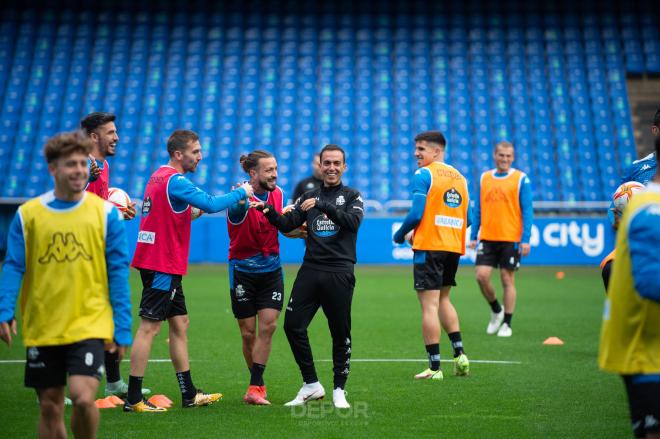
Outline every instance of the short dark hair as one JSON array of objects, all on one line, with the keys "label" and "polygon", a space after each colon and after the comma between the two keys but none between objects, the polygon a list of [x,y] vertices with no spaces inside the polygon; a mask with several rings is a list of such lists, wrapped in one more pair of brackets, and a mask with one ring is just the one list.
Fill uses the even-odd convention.
[{"label": "short dark hair", "polygon": [[415,142],[424,141],[438,144],[444,148],[446,145],[446,140],[443,134],[439,131],[424,131],[426,132],[419,133],[414,139]]},{"label": "short dark hair", "polygon": [[169,137],[167,143],[167,150],[171,158],[173,156],[175,151],[182,151],[186,150],[190,142],[194,142],[199,140],[199,136],[194,132],[190,130],[185,130],[175,130]]},{"label": "short dark hair", "polygon": [[44,155],[46,160],[49,164],[62,157],[66,157],[74,153],[79,152],[87,156],[90,154],[93,146],[92,141],[81,131],[72,131],[58,134],[48,139],[44,147]]},{"label": "short dark hair", "polygon": [[259,164],[259,160],[263,158],[269,158],[274,157],[273,154],[263,150],[256,150],[251,152],[246,155],[241,155],[239,161],[243,170],[248,173],[252,169],[256,168]]},{"label": "short dark hair", "polygon": [[114,122],[116,120],[116,116],[112,113],[100,112],[92,112],[86,116],[81,120],[80,125],[81,129],[85,131],[87,135],[91,135],[94,132],[100,127],[110,122]]},{"label": "short dark hair", "polygon": [[503,141],[499,141],[495,146],[494,150],[496,151],[498,147],[506,148],[510,148],[515,149],[513,144],[511,142],[504,140]]},{"label": "short dark hair", "polygon": [[342,154],[342,159],[345,164],[346,160],[346,155],[344,150],[339,146],[335,144],[328,144],[323,147],[319,153],[319,161],[322,162],[322,157],[324,152],[331,151],[340,151]]},{"label": "short dark hair", "polygon": [[660,128],[660,107],[656,112],[653,118],[653,125],[654,125],[659,128]]},{"label": "short dark hair", "polygon": [[657,136],[655,139],[655,145],[656,161],[659,156],[660,158],[660,136]]}]

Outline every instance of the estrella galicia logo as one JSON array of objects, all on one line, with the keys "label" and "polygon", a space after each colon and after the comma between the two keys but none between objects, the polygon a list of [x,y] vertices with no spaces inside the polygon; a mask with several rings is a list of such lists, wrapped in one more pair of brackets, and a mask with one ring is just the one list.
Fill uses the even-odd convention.
[{"label": "estrella galicia logo", "polygon": [[324,214],[318,216],[313,220],[312,225],[312,230],[314,234],[320,237],[329,237],[334,235],[338,233],[339,227],[331,220],[327,217],[328,216]]},{"label": "estrella galicia logo", "polygon": [[451,208],[455,208],[459,207],[462,203],[462,198],[459,192],[452,188],[445,192],[443,199],[446,205]]},{"label": "estrella galicia logo", "polygon": [[145,216],[150,212],[152,206],[152,202],[150,197],[147,197],[144,201],[142,207],[142,215]]},{"label": "estrella galicia logo", "polygon": [[57,263],[68,262],[72,262],[80,258],[86,261],[92,260],[91,256],[86,250],[82,244],[78,242],[74,234],[70,232],[65,235],[60,232],[58,232],[53,235],[51,240],[45,253],[38,259],[39,263],[44,264],[50,263],[53,258]]}]

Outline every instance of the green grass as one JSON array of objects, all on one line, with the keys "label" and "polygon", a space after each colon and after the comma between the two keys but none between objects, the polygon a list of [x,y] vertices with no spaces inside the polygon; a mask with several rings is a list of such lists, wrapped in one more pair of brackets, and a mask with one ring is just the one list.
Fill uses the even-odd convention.
[{"label": "green grass", "polygon": [[[190,315],[189,346],[194,383],[207,391],[221,391],[225,396],[221,402],[207,408],[180,410],[180,397],[171,363],[149,363],[144,385],[171,398],[178,405],[165,414],[127,414],[118,409],[102,409],[99,437],[115,438],[208,437],[336,437],[533,438],[618,438],[631,436],[623,387],[619,377],[600,372],[595,364],[604,294],[597,268],[564,268],[566,279],[556,280],[554,267],[524,267],[517,279],[519,298],[513,322],[514,336],[508,340],[484,335],[490,310],[479,293],[471,267],[461,267],[452,298],[459,313],[465,348],[471,360],[511,360],[523,364],[494,364],[472,363],[470,377],[453,377],[450,363],[442,363],[446,378],[440,382],[416,382],[411,377],[426,367],[424,348],[420,332],[420,310],[413,290],[411,267],[358,267],[353,307],[353,363],[346,391],[354,408],[343,414],[334,411],[330,400],[312,403],[305,409],[292,409],[281,406],[295,395],[302,381],[280,324],[265,375],[272,407],[245,406],[241,399],[249,379],[242,355],[240,335],[230,307],[226,266],[193,266],[183,283]],[[38,409],[33,390],[22,387],[24,364],[0,364],[0,406],[4,437],[35,437]],[[332,382],[330,338],[325,317],[319,311],[309,331],[321,383],[330,391]],[[153,345],[151,358],[168,358],[166,324]],[[0,360],[25,359],[25,350],[18,342],[10,349],[0,346]],[[140,287],[138,277],[132,272],[133,306],[137,309]],[[366,363],[357,359],[416,359],[420,362]],[[287,266],[285,280],[288,294],[298,268]],[[565,346],[543,346],[542,341],[549,336],[561,337]],[[451,349],[445,334],[440,348],[444,359],[451,359]],[[122,377],[128,376],[128,363],[122,364]],[[67,423],[72,410],[67,407]]]}]

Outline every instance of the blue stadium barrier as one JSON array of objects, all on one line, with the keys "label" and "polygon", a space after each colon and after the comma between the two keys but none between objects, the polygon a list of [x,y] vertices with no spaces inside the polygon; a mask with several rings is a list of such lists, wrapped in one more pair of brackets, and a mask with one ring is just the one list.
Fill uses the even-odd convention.
[{"label": "blue stadium barrier", "polygon": [[[536,219],[533,227],[531,244],[532,248],[530,255],[522,260],[523,265],[596,265],[614,248],[614,235],[611,227],[606,218],[554,217]],[[359,264],[412,264],[412,250],[408,244],[399,245],[392,243],[392,234],[401,225],[402,217],[389,218],[365,218],[358,235],[357,250]],[[225,217],[217,216],[202,217],[193,222],[189,261],[195,263],[226,263],[228,259],[228,250],[229,242]],[[283,263],[301,263],[304,253],[304,242],[300,239],[291,239],[280,236],[281,258]],[[138,219],[125,223],[131,258],[134,251],[139,227]],[[469,250],[462,259],[462,263],[469,264],[474,262],[474,251]]]}]

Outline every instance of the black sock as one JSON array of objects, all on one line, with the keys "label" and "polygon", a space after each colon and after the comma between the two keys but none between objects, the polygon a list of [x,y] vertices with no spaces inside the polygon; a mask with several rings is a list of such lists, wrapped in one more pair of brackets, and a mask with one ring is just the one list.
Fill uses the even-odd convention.
[{"label": "black sock", "polygon": [[127,399],[129,404],[133,405],[138,403],[143,399],[142,392],[142,385],[143,377],[129,375],[128,392]]},{"label": "black sock", "polygon": [[454,352],[454,357],[458,357],[460,355],[464,353],[461,335],[459,330],[458,332],[449,333],[448,336],[451,342]]},{"label": "black sock", "polygon": [[512,313],[505,313],[503,323],[508,324],[509,327],[511,327]]},{"label": "black sock", "polygon": [[426,350],[428,354],[429,360],[429,368],[434,371],[440,370],[440,359],[439,344],[431,344],[426,346]]},{"label": "black sock", "polygon": [[498,300],[496,298],[493,302],[489,302],[491,309],[493,313],[500,313],[502,310],[502,308]]},{"label": "black sock", "polygon": [[264,386],[263,374],[267,365],[257,363],[253,363],[251,370],[250,385],[259,386]]},{"label": "black sock", "polygon": [[193,384],[190,372],[189,370],[182,372],[176,372],[176,375],[183,398],[190,399],[194,398],[196,393],[196,389]]},{"label": "black sock", "polygon": [[106,377],[107,383],[114,383],[120,381],[121,377],[120,378],[119,355],[117,351],[113,353],[106,351],[104,353],[104,360],[106,373]]}]

